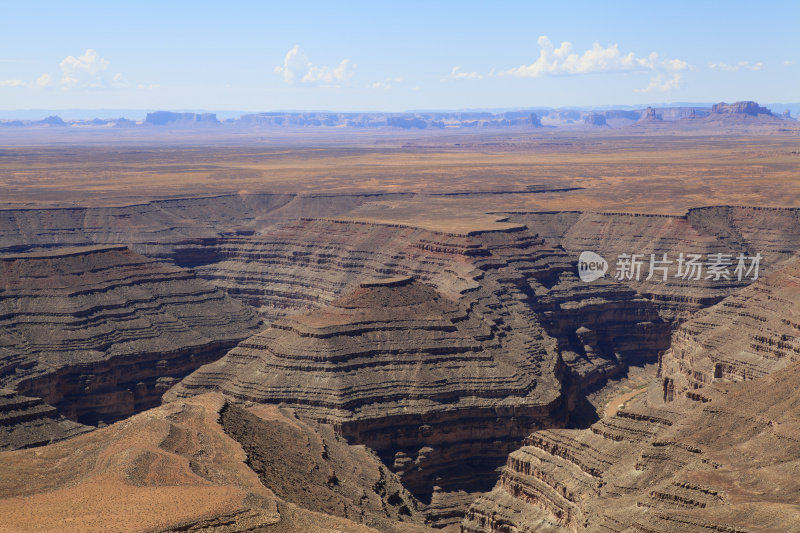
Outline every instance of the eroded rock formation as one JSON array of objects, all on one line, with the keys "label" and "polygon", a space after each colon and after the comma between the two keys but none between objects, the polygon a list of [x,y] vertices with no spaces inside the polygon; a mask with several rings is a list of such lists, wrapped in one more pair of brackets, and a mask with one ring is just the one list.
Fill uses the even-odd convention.
[{"label": "eroded rock formation", "polygon": [[161,395],[180,378],[206,363],[217,359],[238,342],[259,329],[260,321],[251,311],[187,270],[157,262],[118,246],[69,249],[35,253],[1,255],[0,261],[0,385],[43,400],[72,420],[93,424],[115,420],[159,404]]},{"label": "eroded rock formation", "polygon": [[704,390],[707,403],[686,402],[681,406],[660,404],[658,384],[632,401],[631,405],[583,430],[550,430],[533,433],[522,448],[511,454],[497,487],[471,505],[461,530],[468,533],[554,531],[731,532],[791,530],[800,518],[796,503],[797,479],[792,473],[798,466],[798,442],[796,435],[800,423],[795,406],[799,399],[796,384],[800,371],[797,363],[753,382],[712,386]]},{"label": "eroded rock formation", "polygon": [[[328,232],[347,228],[346,254],[334,247],[297,255],[298,265],[287,262],[289,254],[260,251],[257,257],[270,258],[275,284],[283,283],[282,264],[309,274],[305,281],[314,287],[315,263],[340,265],[351,280],[363,271],[365,260],[377,265],[394,249],[392,264],[378,271],[385,275],[411,270],[420,282],[407,276],[361,283],[347,295],[309,313],[276,319],[267,330],[245,341],[220,360],[198,370],[169,392],[170,399],[215,389],[244,402],[275,403],[292,407],[301,417],[329,423],[350,440],[370,447],[401,476],[405,485],[428,504],[428,517],[440,525],[456,522],[472,495],[491,486],[495,478],[494,470],[533,428],[565,425],[580,390],[623,370],[628,363],[654,359],[666,347],[669,330],[652,305],[629,289],[605,282],[589,285],[578,282],[573,264],[562,250],[550,247],[522,226],[464,236],[374,224],[305,221],[306,229]],[[376,255],[367,254],[377,241],[383,243]]]},{"label": "eroded rock formation", "polygon": [[800,297],[800,262],[795,260],[686,321],[675,334],[671,350],[662,358],[658,379],[614,414],[604,418],[585,430],[557,429],[533,432],[522,447],[510,455],[496,488],[472,504],[461,527],[467,533],[550,531],[634,531],[729,532],[790,530],[800,518],[796,503],[797,479],[792,473],[798,466],[800,447],[796,436],[800,423],[796,407],[800,399],[796,385],[800,373],[797,319]]},{"label": "eroded rock formation", "polygon": [[[621,254],[640,254],[643,264],[638,281],[624,278],[619,282],[632,288],[655,304],[663,318],[670,321],[682,321],[698,310],[714,304],[752,282],[753,274],[740,279],[733,273],[739,253],[752,257],[761,254],[759,278],[779,268],[800,248],[800,211],[793,209],[718,206],[690,210],[686,216],[676,216],[617,213],[564,212],[511,214],[510,219],[536,229],[537,233],[550,242],[560,245],[576,259],[584,250],[598,253],[609,262],[609,270],[604,279],[617,277],[616,264]],[[707,279],[708,272],[704,271],[699,279],[684,279],[677,276],[677,264],[680,254],[699,254],[704,262],[716,254],[728,254],[731,260],[728,279]],[[655,271],[652,279],[646,280],[652,253],[657,260],[667,259],[670,263],[666,281],[661,271]]]},{"label": "eroded rock formation", "polygon": [[44,445],[69,438],[91,430],[92,428],[66,419],[53,407],[44,403],[40,398],[33,398],[20,395],[11,390],[0,389],[0,451],[20,449]]},{"label": "eroded rock formation", "polygon": [[694,390],[718,380],[733,381],[753,380],[785,367],[800,357],[800,260],[795,259],[787,265],[709,308],[698,312],[675,332],[670,349],[661,359],[660,372],[663,382],[665,400],[670,401],[686,395],[698,395]]},{"label": "eroded rock formation", "polygon": [[772,113],[765,107],[759,106],[755,101],[740,101],[730,104],[723,102],[712,105],[712,114],[742,114],[754,116],[763,115],[772,116]]},{"label": "eroded rock formation", "polygon": [[[228,405],[221,395],[210,394],[156,408],[71,440],[39,448],[0,454],[0,520],[4,529],[44,532],[106,530],[111,526],[116,531],[209,531],[219,533],[270,531],[332,533],[336,531],[417,533],[428,532],[412,498],[375,456],[361,447],[349,446],[329,428],[312,427],[271,407],[250,412]],[[267,470],[260,454],[267,453]]]}]

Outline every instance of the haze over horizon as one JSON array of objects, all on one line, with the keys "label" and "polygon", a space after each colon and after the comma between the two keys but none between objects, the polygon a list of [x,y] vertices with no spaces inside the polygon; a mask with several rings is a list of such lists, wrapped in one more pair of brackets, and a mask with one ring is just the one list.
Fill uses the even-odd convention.
[{"label": "haze over horizon", "polygon": [[342,7],[314,1],[293,5],[234,2],[221,6],[183,2],[119,5],[89,2],[67,5],[50,1],[34,10],[20,4],[6,6],[0,34],[0,107],[7,109],[146,109],[395,111],[438,109],[516,108],[647,104],[655,102],[705,102],[752,100],[763,102],[797,102],[794,90],[800,80],[800,39],[790,25],[800,14],[799,5],[767,1],[757,5],[736,1],[722,5],[670,1],[655,17],[649,7],[625,1],[602,7],[586,2],[576,3],[567,15],[558,6],[506,1],[489,7],[476,2],[429,5],[419,2],[396,5],[354,2]]}]

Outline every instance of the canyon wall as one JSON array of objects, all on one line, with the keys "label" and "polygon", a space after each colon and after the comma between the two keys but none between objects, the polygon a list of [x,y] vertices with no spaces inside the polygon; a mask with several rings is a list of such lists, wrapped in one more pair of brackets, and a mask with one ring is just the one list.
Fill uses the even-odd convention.
[{"label": "canyon wall", "polygon": [[0,385],[26,395],[41,398],[71,420],[93,424],[115,420],[159,404],[161,395],[178,380],[203,364],[217,359],[241,340],[260,329],[260,321],[253,312],[189,271],[146,258],[120,246],[109,247],[69,248],[43,252],[0,255]]},{"label": "canyon wall", "polygon": [[[252,298],[273,299],[283,286],[309,292],[311,286],[331,301],[305,301],[287,290],[286,304],[277,309],[258,307],[273,320],[269,328],[240,344],[220,360],[203,367],[174,387],[166,397],[174,400],[213,389],[241,401],[291,406],[301,418],[329,423],[352,442],[368,445],[402,478],[404,485],[428,505],[427,517],[439,526],[457,523],[467,502],[494,483],[495,470],[534,428],[565,426],[583,390],[625,370],[628,364],[654,361],[669,339],[669,329],[652,304],[629,289],[604,281],[589,285],[578,280],[569,257],[522,226],[470,234],[450,234],[406,227],[339,221],[306,220],[284,228],[289,234],[270,243],[250,241],[258,248],[245,257],[238,246],[230,271],[239,276],[246,259],[257,265],[252,284],[270,271],[272,276]],[[300,235],[331,246],[301,247]],[[373,281],[363,279],[368,271],[383,278]],[[233,279],[230,286],[248,286],[239,279]],[[336,286],[328,280],[334,273],[339,276]]]},{"label": "canyon wall", "polygon": [[495,489],[473,502],[461,526],[465,533],[497,533],[537,531],[653,531],[722,532],[790,530],[800,517],[796,504],[798,441],[796,436],[800,423],[796,407],[800,398],[796,385],[800,372],[797,316],[800,311],[800,261],[796,259],[707,309],[698,312],[675,331],[671,348],[662,356],[658,378],[611,416],[606,416],[586,429],[555,429],[533,432],[518,451],[511,453]]}]

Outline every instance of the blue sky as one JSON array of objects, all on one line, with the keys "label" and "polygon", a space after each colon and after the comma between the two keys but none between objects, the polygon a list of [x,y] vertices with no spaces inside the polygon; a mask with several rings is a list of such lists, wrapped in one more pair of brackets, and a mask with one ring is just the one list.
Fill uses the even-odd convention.
[{"label": "blue sky", "polygon": [[151,2],[21,2],[0,0],[0,109],[70,108],[287,110],[385,110],[584,106],[660,102],[729,101],[751,99],[763,102],[797,102],[800,77],[800,2],[642,2],[341,2]]}]

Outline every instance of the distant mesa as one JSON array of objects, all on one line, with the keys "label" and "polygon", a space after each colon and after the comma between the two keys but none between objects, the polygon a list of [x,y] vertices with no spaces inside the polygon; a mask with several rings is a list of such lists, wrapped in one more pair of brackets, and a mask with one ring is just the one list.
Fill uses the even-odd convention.
[{"label": "distant mesa", "polygon": [[37,124],[57,126],[64,126],[68,125],[60,117],[56,115],[52,115],[47,117],[42,120],[37,122]]},{"label": "distant mesa", "polygon": [[741,115],[760,116],[758,115],[774,116],[766,107],[759,106],[755,101],[741,101],[730,104],[723,102],[712,105],[712,115],[736,114]]},{"label": "distant mesa", "polygon": [[605,115],[600,113],[590,113],[584,117],[585,124],[593,126],[607,126],[607,120]]},{"label": "distant mesa", "polygon": [[387,117],[387,126],[405,129],[424,129],[428,127],[437,127],[441,128],[445,126],[443,123],[436,121],[426,121],[419,117],[412,117],[396,116],[396,117]]},{"label": "distant mesa", "polygon": [[663,121],[663,115],[656,113],[655,109],[651,107],[647,107],[647,108],[639,121],[648,122],[658,122]]},{"label": "distant mesa", "polygon": [[527,120],[527,125],[534,127],[543,127],[543,126],[539,117],[536,113],[531,113],[528,119]]},{"label": "distant mesa", "polygon": [[785,119],[790,119],[792,118],[791,113],[792,112],[788,109],[787,109],[782,113],[782,117]]},{"label": "distant mesa", "polygon": [[164,111],[159,111],[148,113],[144,122],[149,125],[164,126],[170,124],[219,124],[215,113],[180,113]]}]

